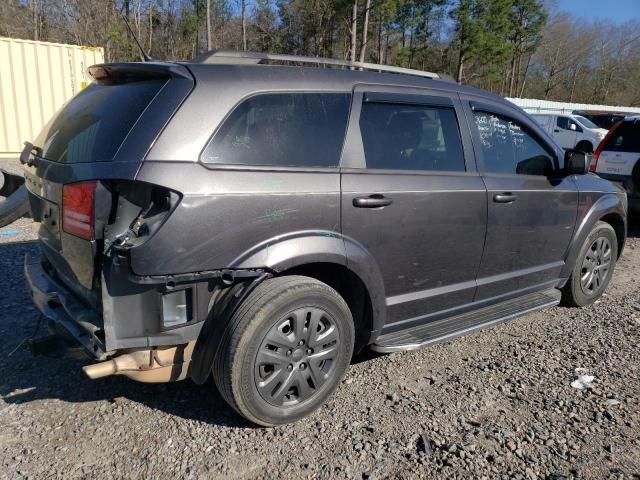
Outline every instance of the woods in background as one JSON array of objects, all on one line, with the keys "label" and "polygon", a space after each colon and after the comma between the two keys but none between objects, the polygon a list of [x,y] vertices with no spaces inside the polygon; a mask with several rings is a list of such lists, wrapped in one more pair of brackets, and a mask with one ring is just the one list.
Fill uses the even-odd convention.
[{"label": "woods in background", "polygon": [[621,26],[606,22],[586,23],[563,12],[548,12],[541,0],[30,0],[1,0],[0,5],[0,36],[104,47],[107,61],[139,60],[139,55],[120,15],[125,16],[148,53],[158,59],[189,59],[204,51],[212,49],[248,50],[350,59],[447,73],[460,82],[487,89],[502,95],[577,102],[640,106],[640,20],[634,19]]}]

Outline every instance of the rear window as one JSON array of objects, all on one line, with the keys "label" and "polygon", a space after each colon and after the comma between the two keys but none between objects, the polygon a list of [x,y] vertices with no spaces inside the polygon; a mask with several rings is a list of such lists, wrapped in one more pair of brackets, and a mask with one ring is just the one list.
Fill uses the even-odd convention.
[{"label": "rear window", "polygon": [[36,143],[42,148],[42,156],[49,160],[62,163],[74,163],[108,161],[112,160],[120,146],[139,117],[165,83],[166,79],[160,79],[109,85],[92,84],[80,92],[58,113],[41,134]]},{"label": "rear window", "polygon": [[203,153],[201,160],[205,163],[218,164],[259,166],[334,167],[338,165],[347,124],[351,96],[347,93],[273,93],[254,96],[241,103],[222,124]]},{"label": "rear window", "polygon": [[640,152],[640,122],[636,121],[625,121],[618,126],[612,133],[603,149],[603,150],[625,152]]}]

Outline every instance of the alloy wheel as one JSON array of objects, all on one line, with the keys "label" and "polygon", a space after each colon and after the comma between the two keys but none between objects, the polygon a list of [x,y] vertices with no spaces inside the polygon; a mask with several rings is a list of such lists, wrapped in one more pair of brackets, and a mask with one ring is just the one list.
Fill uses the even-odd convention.
[{"label": "alloy wheel", "polygon": [[606,237],[598,237],[592,244],[587,251],[582,263],[580,284],[583,291],[586,295],[593,295],[599,291],[601,287],[605,282],[609,273],[611,264],[611,245],[609,241]]}]

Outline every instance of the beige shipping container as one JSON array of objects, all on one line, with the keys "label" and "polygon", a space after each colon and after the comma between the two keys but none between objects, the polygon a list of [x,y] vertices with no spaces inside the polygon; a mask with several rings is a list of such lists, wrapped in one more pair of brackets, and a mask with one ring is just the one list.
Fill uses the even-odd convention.
[{"label": "beige shipping container", "polygon": [[57,110],[91,81],[87,69],[91,65],[105,62],[103,48],[77,46],[0,37],[0,157],[17,157],[22,149],[24,141],[32,141]]}]

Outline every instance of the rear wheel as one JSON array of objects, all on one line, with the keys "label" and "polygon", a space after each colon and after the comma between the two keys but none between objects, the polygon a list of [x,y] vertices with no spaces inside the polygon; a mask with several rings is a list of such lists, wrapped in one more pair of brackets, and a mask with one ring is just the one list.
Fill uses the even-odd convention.
[{"label": "rear wheel", "polygon": [[577,258],[575,266],[569,279],[563,290],[563,303],[572,306],[581,307],[592,303],[602,295],[607,287],[614,271],[617,257],[617,238],[614,229],[608,224],[604,222],[598,222],[587,238]]},{"label": "rear wheel", "polygon": [[300,276],[288,276],[266,280],[251,293],[232,317],[214,361],[213,376],[221,394],[232,407],[251,422],[265,426],[272,426],[296,421],[308,415],[320,406],[336,389],[348,367],[353,350],[354,336],[353,320],[348,306],[339,294],[329,286],[312,278]]}]

